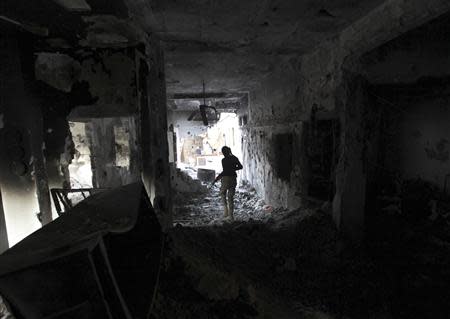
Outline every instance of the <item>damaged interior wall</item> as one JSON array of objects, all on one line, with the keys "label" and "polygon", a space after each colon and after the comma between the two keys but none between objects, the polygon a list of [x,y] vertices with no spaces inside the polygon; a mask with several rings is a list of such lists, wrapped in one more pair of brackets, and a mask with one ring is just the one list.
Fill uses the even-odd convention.
[{"label": "damaged interior wall", "polygon": [[167,102],[164,67],[164,55],[159,40],[155,37],[150,37],[148,44],[136,52],[136,80],[138,91],[138,105],[140,120],[140,137],[142,165],[142,179],[151,201],[164,229],[172,225],[172,205],[170,185],[169,154],[167,135],[168,130],[167,121]]},{"label": "damaged interior wall", "polygon": [[[51,220],[51,211],[43,152],[43,117],[38,101],[33,97],[28,81],[30,75],[24,75],[21,58],[26,54],[31,56],[32,52],[21,52],[18,41],[10,36],[2,35],[0,39],[1,43],[0,51],[1,77],[0,95],[1,99],[2,126],[0,130],[1,155],[0,186],[2,194],[2,201],[8,240],[1,238],[1,249],[5,249],[8,242],[13,245],[41,226],[37,213],[41,212],[42,220],[45,224]],[[4,224],[1,233],[5,232]]]},{"label": "damaged interior wall", "polygon": [[[37,55],[35,66],[36,78],[54,89],[64,93],[68,104],[62,117],[66,127],[69,121],[85,122],[84,143],[88,146],[92,173],[92,181],[88,183],[97,188],[106,188],[115,187],[139,180],[139,155],[137,143],[137,127],[133,117],[137,115],[134,63],[133,49],[107,49],[91,50],[87,49],[65,54],[48,52],[42,52]],[[65,176],[73,157],[77,155],[73,143],[73,137],[66,129],[63,136],[53,127],[49,127],[49,133],[58,136],[60,145],[65,147],[59,150],[61,168],[59,170]],[[125,129],[128,141],[126,151],[115,139],[124,139],[116,134],[118,128]],[[130,161],[129,165],[116,165],[116,153],[125,151]],[[85,176],[72,176],[68,179],[85,179]],[[58,102],[63,104],[64,98],[58,98]],[[44,99],[44,103],[53,103]],[[51,123],[57,125],[57,120]]]},{"label": "damaged interior wall", "polygon": [[79,103],[70,115],[70,119],[87,118],[97,118],[126,116],[137,113],[136,96],[134,48],[126,48],[124,49],[107,49],[85,50],[76,53],[74,64],[75,63],[80,65],[80,71],[74,73],[74,80],[84,86],[86,91],[84,93],[92,97],[90,103]]},{"label": "damaged interior wall", "polygon": [[[337,130],[333,129],[329,134],[338,134],[337,140],[334,144],[339,146],[336,150],[326,151],[336,158],[329,165],[328,170],[335,172],[331,175],[333,192],[328,200],[332,200],[334,220],[342,231],[355,240],[360,240],[363,235],[364,223],[366,174],[364,166],[365,151],[367,146],[361,143],[368,124],[360,121],[368,106],[361,107],[361,103],[367,105],[366,86],[359,77],[360,69],[359,63],[355,62],[363,54],[395,37],[401,33],[437,16],[448,8],[448,4],[443,1],[405,3],[401,1],[392,1],[385,3],[341,32],[339,36],[324,42],[314,50],[300,57],[287,54],[275,65],[270,78],[266,78],[250,95],[249,121],[244,134],[243,151],[248,154],[244,159],[245,175],[267,202],[295,209],[306,198],[314,177],[311,173],[315,162],[314,158],[299,154],[306,154],[308,136],[314,135],[314,127],[318,121],[332,119],[338,122]],[[272,144],[277,140],[276,133],[293,135],[291,172],[289,177],[285,175],[271,176],[276,174],[276,163],[282,160],[282,155],[271,163]],[[256,159],[257,165],[250,163],[252,158]],[[284,146],[279,146],[279,152],[283,152]],[[274,185],[270,190],[264,185]]]},{"label": "damaged interior wall", "polygon": [[253,128],[244,128],[243,133],[243,138],[244,144],[242,148],[243,154],[243,162],[245,166],[242,177],[257,189],[259,193],[263,195],[265,201],[271,204],[286,207],[298,207],[301,203],[301,197],[307,177],[308,170],[302,166],[306,165],[304,142],[304,123],[300,122],[292,123],[293,124]]},{"label": "damaged interior wall", "polygon": [[362,59],[362,67],[366,77],[372,85],[369,89],[369,95],[374,107],[382,111],[383,127],[383,156],[380,164],[392,173],[401,176],[405,179],[412,179],[419,178],[431,183],[442,189],[444,185],[446,175],[449,174],[449,146],[450,134],[447,123],[450,115],[449,110],[449,90],[450,66],[448,62],[448,53],[450,49],[450,44],[445,40],[449,37],[450,15],[446,14],[431,22],[411,31],[366,54]]},{"label": "damaged interior wall", "polygon": [[[41,226],[40,220],[45,224],[53,219],[49,188],[68,188],[70,184],[69,166],[76,152],[69,126],[69,120],[90,123],[90,149],[94,172],[94,187],[114,187],[143,179],[158,213],[169,221],[171,215],[168,158],[165,84],[162,53],[158,39],[145,38],[141,45],[133,44],[120,47],[72,47],[63,41],[47,42],[43,39],[13,28],[12,34],[2,32],[1,43],[2,84],[1,89],[1,158],[2,166],[0,184],[5,223],[0,228],[2,251],[8,247],[5,233],[9,238],[9,247]],[[138,72],[145,63],[148,72]]]},{"label": "damaged interior wall", "polygon": [[[168,172],[167,161],[168,154],[167,139],[163,139],[167,134],[165,115],[166,102],[162,53],[160,52],[158,40],[149,38],[148,42],[138,47],[119,49],[101,49],[70,52],[66,55],[44,54],[48,59],[41,58],[40,70],[53,70],[50,76],[44,73],[41,77],[47,84],[55,86],[54,82],[60,83],[58,89],[70,91],[72,107],[67,117],[71,121],[87,123],[93,173],[93,187],[105,188],[114,187],[139,180],[142,167],[142,178],[154,204],[158,199],[157,212],[170,215],[169,185],[165,180],[168,176],[163,172]],[[117,139],[128,139],[129,165],[121,165],[117,160],[126,145],[117,143]],[[67,80],[58,82],[52,78],[53,74]],[[64,65],[60,59],[71,65],[61,69],[60,65]],[[50,60],[50,67],[44,64]],[[128,136],[118,137],[118,133]]]},{"label": "damaged interior wall", "polygon": [[90,143],[91,163],[93,178],[93,185],[97,188],[112,188],[136,182],[140,180],[140,158],[137,143],[137,131],[134,118],[120,117],[122,118],[99,118],[91,119],[88,124],[89,130],[88,134]]},{"label": "damaged interior wall", "polygon": [[[450,137],[447,123],[449,118],[448,100],[450,69],[446,63],[449,47],[447,40],[450,21],[450,17],[448,13],[424,25],[414,29],[395,39],[365,54],[361,60],[361,72],[370,83],[367,89],[367,97],[372,113],[372,131],[378,135],[368,151],[377,150],[367,168],[369,173],[367,177],[368,192],[366,210],[369,218],[375,219],[380,216],[401,216],[410,221],[423,223],[426,218],[436,219],[440,211],[445,209],[449,186],[449,150],[448,141]],[[446,223],[437,222],[443,228]],[[447,233],[444,229],[441,234]]]}]

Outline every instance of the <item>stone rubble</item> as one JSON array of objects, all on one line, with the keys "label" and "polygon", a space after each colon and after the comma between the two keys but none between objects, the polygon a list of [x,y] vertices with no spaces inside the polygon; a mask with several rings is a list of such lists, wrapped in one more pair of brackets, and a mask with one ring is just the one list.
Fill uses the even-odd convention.
[{"label": "stone rubble", "polygon": [[[175,225],[195,227],[211,225],[221,225],[228,220],[223,220],[223,205],[219,194],[220,188],[220,182],[214,185],[203,183],[201,191],[179,192],[175,195],[174,216],[174,221]],[[235,222],[262,221],[267,221],[275,216],[280,216],[288,212],[282,208],[275,208],[267,204],[259,197],[254,189],[245,185],[241,185],[236,189],[235,200],[235,209],[234,216]],[[185,188],[192,190],[198,189],[199,180],[191,180],[190,185]]]}]

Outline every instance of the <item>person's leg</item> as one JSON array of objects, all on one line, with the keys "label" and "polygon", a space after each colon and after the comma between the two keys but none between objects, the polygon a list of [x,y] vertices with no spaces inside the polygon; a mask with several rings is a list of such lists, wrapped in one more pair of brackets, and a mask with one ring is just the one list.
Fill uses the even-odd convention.
[{"label": "person's leg", "polygon": [[234,218],[234,214],[233,216],[234,210],[234,202],[235,188],[233,187],[229,189],[228,190],[228,195],[227,193],[228,201],[228,212],[231,220],[235,219]]},{"label": "person's leg", "polygon": [[227,182],[225,177],[223,177],[221,181],[220,195],[221,197],[224,208],[224,217],[228,217],[229,213],[228,209],[227,196]]},{"label": "person's leg", "polygon": [[237,185],[237,181],[236,178],[232,177],[230,178],[230,182],[228,190],[228,209],[230,217],[230,219],[234,220],[234,214],[233,216],[234,210],[234,201],[235,189]]}]

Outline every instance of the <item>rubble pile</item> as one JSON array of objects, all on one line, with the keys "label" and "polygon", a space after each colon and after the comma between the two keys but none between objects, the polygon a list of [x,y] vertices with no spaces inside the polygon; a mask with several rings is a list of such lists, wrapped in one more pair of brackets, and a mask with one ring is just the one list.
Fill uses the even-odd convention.
[{"label": "rubble pile", "polygon": [[[179,192],[175,195],[174,216],[174,223],[186,226],[193,226],[220,225],[226,221],[223,218],[223,207],[219,192],[219,186],[209,184],[205,192]],[[254,189],[244,185],[242,185],[236,189],[235,200],[235,208],[234,217],[236,221],[266,221],[275,216],[280,216],[288,211],[281,208],[274,208],[267,204],[259,197]]]},{"label": "rubble pile", "polygon": [[172,189],[177,193],[203,193],[207,191],[207,188],[198,180],[193,178],[191,174],[189,174],[187,170],[182,170],[178,168],[173,165],[170,166],[171,183]]}]

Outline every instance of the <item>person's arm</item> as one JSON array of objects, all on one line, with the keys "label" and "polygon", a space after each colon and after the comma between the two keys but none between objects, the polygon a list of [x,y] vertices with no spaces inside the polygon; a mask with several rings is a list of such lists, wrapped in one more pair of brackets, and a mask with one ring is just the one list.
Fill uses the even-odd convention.
[{"label": "person's arm", "polygon": [[237,157],[236,158],[235,169],[236,171],[239,170],[243,169],[243,165],[242,165]]},{"label": "person's arm", "polygon": [[213,183],[214,184],[222,178],[223,174],[223,172],[219,174],[215,179]]},{"label": "person's arm", "polygon": [[[215,179],[213,183],[214,184],[221,179],[223,175],[223,170]],[[224,171],[224,161],[222,158],[222,167]]]}]

